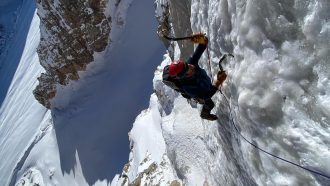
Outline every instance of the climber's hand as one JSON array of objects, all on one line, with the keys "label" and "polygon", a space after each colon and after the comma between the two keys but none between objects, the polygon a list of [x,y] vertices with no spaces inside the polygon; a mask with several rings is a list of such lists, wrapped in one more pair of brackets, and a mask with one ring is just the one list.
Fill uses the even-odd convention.
[{"label": "climber's hand", "polygon": [[214,86],[218,88],[220,87],[218,86],[222,86],[222,83],[226,80],[227,76],[228,75],[224,72],[226,71],[219,71],[217,75],[217,78],[215,82],[214,81]]},{"label": "climber's hand", "polygon": [[222,83],[227,77],[227,73],[226,75],[225,71],[219,71],[217,75],[217,80],[221,82],[221,85]]},{"label": "climber's hand", "polygon": [[205,34],[206,33],[199,32],[194,34],[193,33],[191,40],[192,42],[198,44],[202,44],[206,45],[208,43],[208,39]]}]

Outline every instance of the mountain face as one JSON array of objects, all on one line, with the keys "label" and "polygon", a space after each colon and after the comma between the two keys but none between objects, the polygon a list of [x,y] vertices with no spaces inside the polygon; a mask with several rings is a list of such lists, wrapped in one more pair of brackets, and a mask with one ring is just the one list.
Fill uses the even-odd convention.
[{"label": "mountain face", "polygon": [[67,85],[70,80],[78,80],[79,76],[78,72],[86,70],[86,66],[94,60],[93,53],[103,51],[109,42],[109,35],[110,31],[111,17],[105,15],[105,9],[108,3],[104,0],[93,0],[72,2],[70,1],[38,0],[37,3],[38,9],[37,13],[41,21],[41,40],[38,49],[38,53],[41,65],[45,68],[46,72],[41,74],[39,78],[39,84],[34,91],[34,95],[39,102],[47,108],[51,107],[50,101],[56,94],[56,84]]},{"label": "mountain face", "polygon": [[[209,76],[213,77],[219,69],[217,63],[223,54],[232,53],[235,57],[229,58],[222,64],[228,76],[221,89],[212,99],[216,105],[212,112],[220,118],[213,122],[200,119],[201,106],[192,100],[188,100],[162,83],[163,67],[176,59],[186,59],[193,53],[195,46],[189,41],[170,42],[161,38],[168,51],[160,61],[150,60],[150,55],[159,55],[153,50],[159,41],[149,41],[153,31],[147,30],[149,14],[144,14],[148,1],[121,0],[115,1],[89,0],[81,1],[37,0],[37,13],[40,19],[34,14],[35,7],[24,0],[22,12],[17,11],[19,23],[23,27],[17,30],[27,35],[17,67],[12,67],[13,77],[0,110],[0,141],[1,175],[0,184],[21,186],[50,185],[97,185],[168,185],[172,186],[187,185],[250,185],[314,185],[330,185],[330,180],[319,174],[330,175],[330,79],[329,72],[330,47],[330,3],[326,0],[275,0],[271,1],[255,0],[191,0],[187,1],[155,0],[156,17],[159,23],[158,30],[170,36],[179,37],[190,35],[195,32],[205,32],[209,39],[209,55],[205,52],[198,64],[206,70]],[[128,117],[128,109],[140,104],[137,93],[141,92],[139,82],[152,80],[143,76],[152,63],[160,64],[155,70],[152,82],[154,91],[150,97],[149,107],[137,116],[129,133],[129,158],[121,173],[114,176],[108,172],[112,170],[114,153],[123,148],[122,142],[115,137],[123,127],[120,118]],[[19,39],[10,47],[3,47],[12,53],[3,59],[11,59],[15,54],[16,43],[22,43]],[[268,155],[264,151],[318,173],[313,173]],[[126,23],[132,18],[132,30],[125,30]],[[31,94],[34,87],[34,96],[46,109],[37,103]],[[11,63],[1,61],[6,70]],[[134,52],[134,60],[125,58]],[[140,15],[145,17],[137,23],[137,19]],[[135,8],[132,14],[128,13],[130,8]],[[36,51],[44,70],[40,67]],[[40,74],[38,87],[36,80]],[[132,44],[125,40],[133,40]]]},{"label": "mountain face", "polygon": [[[219,70],[216,63],[223,54],[232,53],[236,57],[227,59],[223,66],[228,76],[219,93],[212,97],[217,106],[212,110],[220,118],[215,122],[203,121],[199,116],[201,106],[187,101],[177,93],[164,85],[161,80],[162,69],[174,59],[186,59],[193,51],[193,45],[188,41],[170,42],[163,40],[169,50],[162,63],[155,72],[154,85],[155,93],[151,96],[150,107],[138,116],[130,133],[131,149],[130,159],[122,174],[115,177],[113,185],[118,185],[140,183],[137,185],[169,185],[173,184],[186,185],[330,185],[330,180],[325,176],[330,175],[329,127],[330,121],[329,92],[330,88],[329,63],[330,52],[329,43],[330,3],[322,0],[308,1],[244,1],[236,0],[182,1],[160,0],[156,2],[156,14],[159,21],[159,30],[171,36],[178,37],[187,36],[194,32],[205,32],[209,39],[210,57],[204,54],[199,63],[212,77]],[[315,174],[271,156],[261,150],[319,173]],[[164,150],[155,152],[160,144],[165,144]],[[164,164],[171,168],[165,170],[159,167]],[[165,164],[162,159],[169,159]],[[211,66],[207,65],[210,58]],[[262,149],[256,149],[253,144]]]}]

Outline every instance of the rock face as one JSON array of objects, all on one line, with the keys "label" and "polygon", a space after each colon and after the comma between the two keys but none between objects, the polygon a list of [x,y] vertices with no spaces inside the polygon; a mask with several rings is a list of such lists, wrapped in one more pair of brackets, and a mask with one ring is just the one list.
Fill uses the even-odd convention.
[{"label": "rock face", "polygon": [[[164,153],[162,160],[159,164],[151,160],[149,153],[138,166],[138,171],[131,170],[134,163],[131,161],[124,166],[123,171],[120,175],[117,175],[114,179],[112,183],[114,185],[126,185],[130,186],[151,185],[162,185],[175,186],[179,186],[183,185],[182,181],[175,176],[168,158]],[[130,180],[130,176],[128,176],[134,172],[134,179]]]},{"label": "rock face", "polygon": [[[158,32],[162,31],[164,34],[177,37],[188,36],[192,34],[191,24],[190,20],[191,14],[190,16],[191,8],[191,2],[189,1],[157,0],[155,2],[157,9],[157,14],[156,16],[159,23]],[[193,50],[193,45],[189,40],[185,40],[177,42],[179,48],[181,52],[179,58],[183,59],[187,59],[191,54]],[[172,52],[174,47],[165,39],[161,38],[164,42],[165,46],[170,48],[170,55],[173,61],[174,59],[174,55]]]},{"label": "rock face", "polygon": [[39,102],[47,108],[51,107],[50,101],[56,94],[56,84],[67,85],[70,81],[79,79],[78,71],[84,71],[89,63],[93,61],[93,53],[103,51],[109,42],[109,38],[111,19],[105,15],[106,0],[82,0],[76,1],[54,0],[37,0],[38,9],[37,13],[41,21],[41,40],[37,50],[40,60],[41,65],[45,68],[46,72],[41,74],[39,78],[39,84],[34,91],[34,95]]}]

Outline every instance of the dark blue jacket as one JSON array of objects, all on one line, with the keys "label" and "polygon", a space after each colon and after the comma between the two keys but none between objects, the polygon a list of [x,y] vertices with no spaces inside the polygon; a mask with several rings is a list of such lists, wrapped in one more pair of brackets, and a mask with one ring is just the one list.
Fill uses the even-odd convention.
[{"label": "dark blue jacket", "polygon": [[209,77],[204,69],[200,68],[199,64],[198,66],[198,61],[205,50],[207,46],[208,45],[199,44],[194,53],[189,59],[187,63],[195,66],[195,72],[193,76],[189,78],[187,77],[183,77],[179,79],[181,86],[181,90],[185,97],[205,99],[209,99],[210,98],[214,95],[217,90],[217,88],[212,85],[210,77]]}]

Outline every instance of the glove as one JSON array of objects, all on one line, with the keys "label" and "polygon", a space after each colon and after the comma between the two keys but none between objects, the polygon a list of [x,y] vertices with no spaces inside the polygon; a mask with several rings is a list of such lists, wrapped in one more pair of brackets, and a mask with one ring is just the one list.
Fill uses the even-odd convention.
[{"label": "glove", "polygon": [[220,85],[222,85],[222,83],[226,80],[227,76],[225,72],[226,71],[219,71],[217,75],[217,80],[218,80]]},{"label": "glove", "polygon": [[208,39],[205,35],[204,33],[200,32],[193,34],[191,40],[192,42],[198,44],[202,44],[206,45],[208,43]]}]

